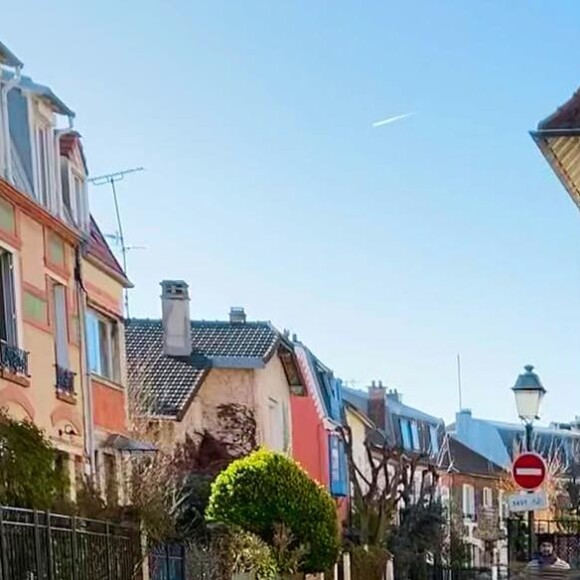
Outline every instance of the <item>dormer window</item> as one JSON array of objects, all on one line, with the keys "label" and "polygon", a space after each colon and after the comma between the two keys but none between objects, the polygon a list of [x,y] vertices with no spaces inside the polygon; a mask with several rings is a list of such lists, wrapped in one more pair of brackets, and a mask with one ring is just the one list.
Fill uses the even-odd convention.
[{"label": "dormer window", "polygon": [[60,138],[61,176],[63,208],[63,217],[72,222],[75,226],[84,231],[88,231],[89,219],[88,197],[86,187],[86,169],[79,136],[77,132],[64,133]]},{"label": "dormer window", "polygon": [[34,99],[32,106],[33,113],[32,117],[33,121],[35,172],[34,186],[35,196],[39,203],[53,213],[58,214],[59,200],[60,194],[56,177],[56,165],[54,123],[54,114],[50,108],[40,100]]}]

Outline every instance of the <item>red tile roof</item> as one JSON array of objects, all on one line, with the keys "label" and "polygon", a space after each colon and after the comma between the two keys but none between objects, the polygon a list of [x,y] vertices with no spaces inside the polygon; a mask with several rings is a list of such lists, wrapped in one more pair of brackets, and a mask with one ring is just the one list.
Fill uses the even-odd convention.
[{"label": "red tile roof", "polygon": [[104,237],[93,216],[90,217],[90,235],[87,250],[89,255],[95,258],[109,269],[114,274],[119,277],[128,288],[131,285],[123,269],[114,255]]}]

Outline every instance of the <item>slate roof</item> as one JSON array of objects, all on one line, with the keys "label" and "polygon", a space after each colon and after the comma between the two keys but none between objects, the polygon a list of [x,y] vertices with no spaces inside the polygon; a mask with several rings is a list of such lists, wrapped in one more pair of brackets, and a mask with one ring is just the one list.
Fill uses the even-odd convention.
[{"label": "slate roof", "polygon": [[441,468],[447,469],[464,474],[488,476],[499,476],[504,472],[503,468],[497,465],[451,436],[449,436],[446,443],[447,447],[442,455],[442,459]]},{"label": "slate roof", "polygon": [[132,286],[127,278],[123,269],[114,255],[92,215],[90,218],[90,232],[87,247],[87,252],[102,263],[111,270],[111,272],[119,277],[128,288]]},{"label": "slate roof", "polygon": [[539,123],[538,128],[540,130],[573,129],[579,128],[580,118],[580,88],[562,105],[553,113]]},{"label": "slate roof", "polygon": [[[36,83],[30,77],[22,75],[19,80],[18,85],[22,90],[27,91],[46,100],[55,112],[73,118],[75,117],[75,113],[47,86]],[[14,75],[12,72],[4,70],[2,73],[2,77],[7,80],[13,79]]]},{"label": "slate roof", "polygon": [[254,322],[236,323],[221,321],[192,321],[192,353],[190,357],[182,358],[169,357],[163,354],[163,332],[161,320],[139,319],[129,319],[126,324],[126,352],[129,365],[134,368],[142,364],[144,368],[143,377],[139,377],[142,382],[151,386],[156,414],[177,417],[183,412],[211,368],[258,368],[263,367],[283,339],[280,333],[268,322]]},{"label": "slate roof", "polygon": [[[403,446],[403,435],[401,431],[401,419],[407,419],[416,421],[421,451],[430,452],[432,447],[431,438],[431,427],[435,428],[438,436],[438,445],[442,442],[444,424],[442,420],[410,406],[403,404],[396,393],[390,393],[385,390],[385,429],[379,432],[378,439],[387,440],[391,445]],[[369,392],[342,386],[342,399],[357,408],[369,418],[372,414],[369,408]]]}]

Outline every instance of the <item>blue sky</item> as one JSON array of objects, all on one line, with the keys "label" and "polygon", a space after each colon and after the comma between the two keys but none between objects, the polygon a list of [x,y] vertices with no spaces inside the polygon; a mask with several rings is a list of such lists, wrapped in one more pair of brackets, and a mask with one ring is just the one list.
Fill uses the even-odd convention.
[{"label": "blue sky", "polygon": [[[147,1],[53,2],[22,0],[3,7],[1,38],[25,63],[25,73],[50,86],[76,113],[92,176],[142,165],[147,171],[127,178],[119,187],[128,243],[148,246],[129,255],[129,273],[137,288],[131,293],[132,315],[158,317],[161,278],[183,278],[190,283],[194,318],[222,319],[232,305],[245,306],[250,319],[267,319],[298,334],[338,374],[363,386],[375,378],[402,391],[406,402],[449,420],[457,409],[456,352],[462,353],[464,403],[478,415],[513,421],[515,410],[510,389],[524,363],[534,363],[549,392],[544,405],[543,419],[569,420],[580,408],[580,215],[530,139],[528,131],[567,99],[580,83],[580,75],[570,59],[577,49],[580,7],[576,1],[466,2],[462,0],[390,2],[382,1]],[[107,232],[115,231],[111,191],[103,187],[90,190],[93,211]],[[414,116],[374,129],[374,120],[413,111]]]}]

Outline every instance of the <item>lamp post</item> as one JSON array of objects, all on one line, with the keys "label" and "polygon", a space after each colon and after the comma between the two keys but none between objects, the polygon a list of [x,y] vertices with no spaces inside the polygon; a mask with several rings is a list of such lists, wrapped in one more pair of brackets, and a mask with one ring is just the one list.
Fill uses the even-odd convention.
[{"label": "lamp post", "polygon": [[[532,440],[533,432],[533,424],[536,419],[539,419],[539,408],[546,391],[537,374],[533,372],[534,367],[531,364],[524,367],[525,372],[519,375],[515,384],[512,389],[515,396],[517,412],[525,427],[525,450],[529,452],[533,452],[533,444]],[[533,556],[534,544],[534,511],[528,511],[528,526],[529,530],[528,549],[530,560]]]}]

